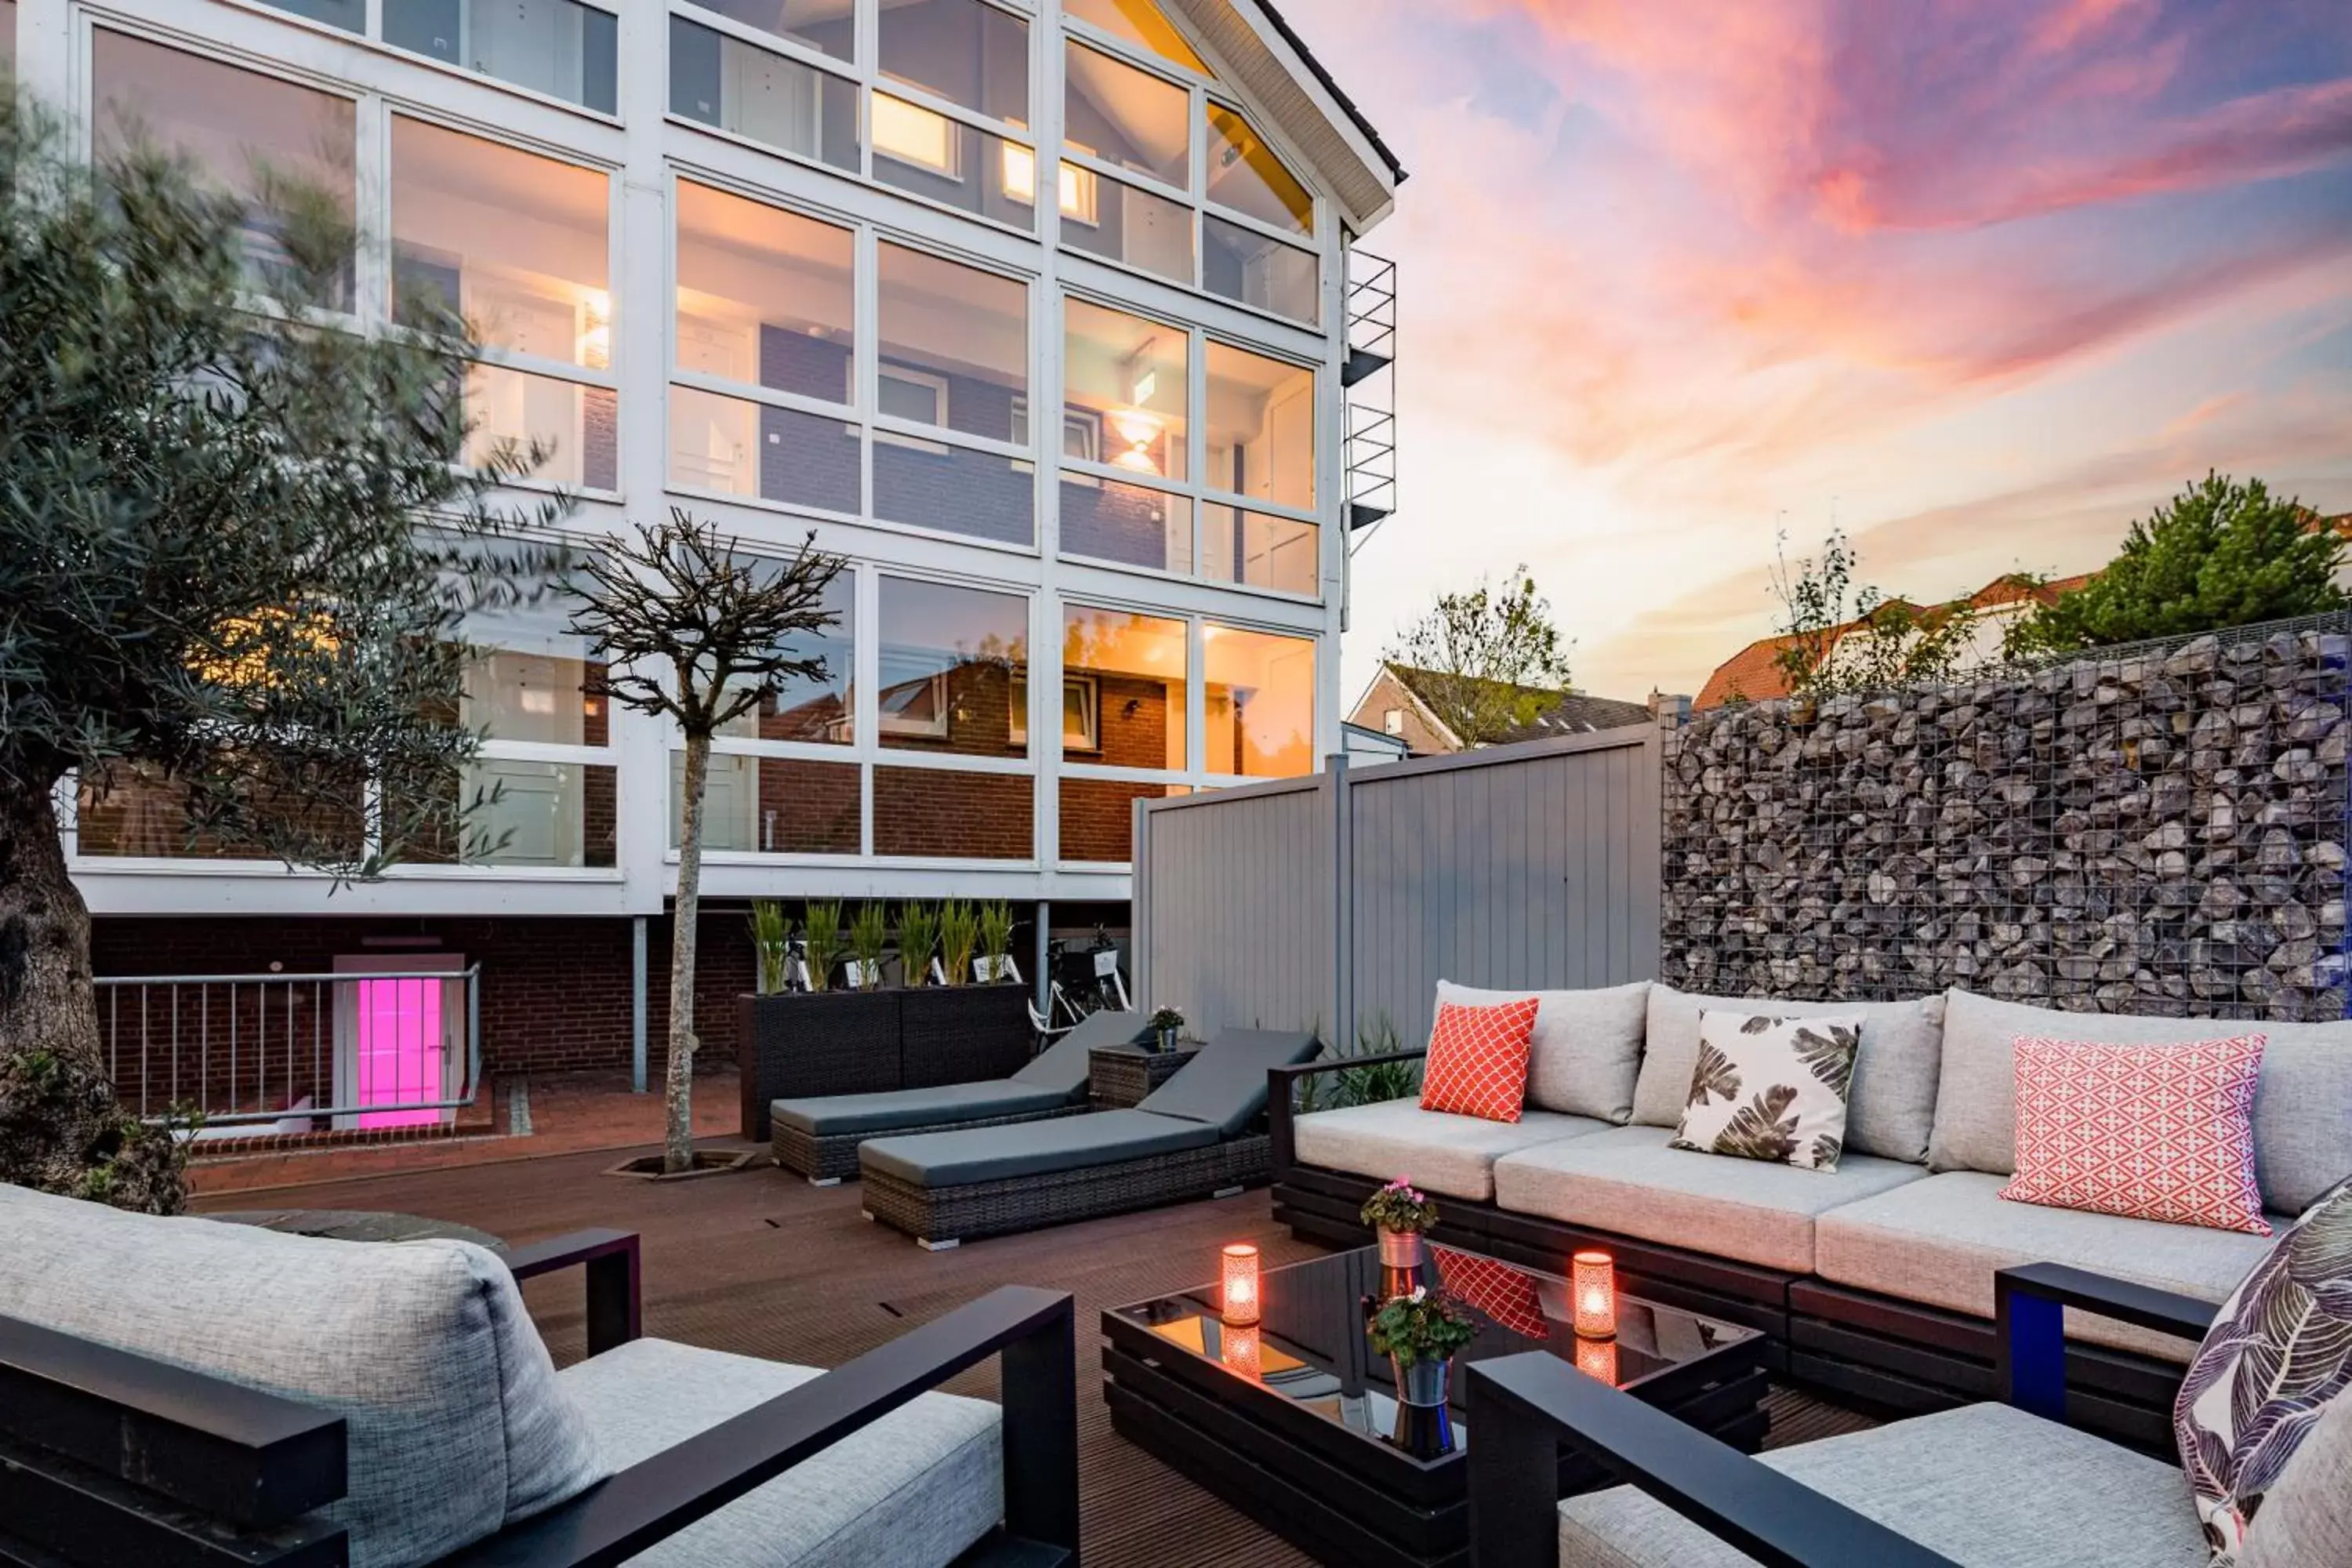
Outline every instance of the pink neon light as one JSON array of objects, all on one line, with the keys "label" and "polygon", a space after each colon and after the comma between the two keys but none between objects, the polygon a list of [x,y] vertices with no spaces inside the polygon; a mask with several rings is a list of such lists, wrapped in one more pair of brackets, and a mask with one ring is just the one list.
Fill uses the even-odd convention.
[{"label": "pink neon light", "polygon": [[[442,1099],[442,982],[435,979],[380,979],[356,981],[358,1103],[363,1105],[414,1103]],[[357,1118],[361,1127],[396,1127],[436,1123],[442,1116],[438,1110],[370,1111]]]}]

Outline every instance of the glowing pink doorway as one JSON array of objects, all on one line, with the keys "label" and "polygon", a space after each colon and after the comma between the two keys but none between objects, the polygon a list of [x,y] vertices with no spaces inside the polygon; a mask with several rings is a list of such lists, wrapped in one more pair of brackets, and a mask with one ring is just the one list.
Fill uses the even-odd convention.
[{"label": "glowing pink doorway", "polygon": [[463,959],[451,953],[425,952],[342,957],[334,967],[348,977],[339,987],[334,1104],[352,1109],[335,1119],[338,1128],[380,1129],[430,1126],[454,1119],[446,1109],[415,1109],[457,1095],[454,1055],[460,1050],[457,1016],[464,1001]]}]

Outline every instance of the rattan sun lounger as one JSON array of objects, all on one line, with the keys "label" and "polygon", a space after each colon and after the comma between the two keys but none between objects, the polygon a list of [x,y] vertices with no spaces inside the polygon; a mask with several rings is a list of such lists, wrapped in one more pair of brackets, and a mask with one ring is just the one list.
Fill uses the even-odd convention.
[{"label": "rattan sun lounger", "polygon": [[1310,1059],[1320,1047],[1311,1034],[1248,1030],[1223,1034],[1137,1107],[1030,1124],[875,1138],[861,1145],[859,1158],[867,1217],[906,1232],[928,1248],[1241,1190],[1270,1174],[1270,1144],[1263,1125],[1269,1069]]},{"label": "rattan sun lounger", "polygon": [[1083,1020],[1010,1078],[883,1092],[776,1100],[772,1103],[772,1147],[778,1164],[824,1186],[858,1173],[858,1147],[866,1140],[897,1133],[990,1128],[1075,1115],[1087,1110],[1088,1056],[1093,1047],[1137,1043],[1149,1030],[1142,1015],[1131,1010],[1098,1012]]}]

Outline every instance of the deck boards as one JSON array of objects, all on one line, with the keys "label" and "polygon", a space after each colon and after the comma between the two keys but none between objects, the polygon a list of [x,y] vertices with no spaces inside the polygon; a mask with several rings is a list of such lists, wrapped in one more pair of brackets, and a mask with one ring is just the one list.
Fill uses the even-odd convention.
[{"label": "deck boards", "polygon": [[[1319,1251],[1273,1223],[1265,1192],[924,1253],[904,1237],[860,1219],[856,1183],[821,1190],[773,1168],[663,1184],[600,1174],[619,1158],[609,1152],[348,1180],[272,1193],[280,1205],[398,1210],[467,1224],[520,1242],[598,1225],[634,1229],[643,1234],[646,1332],[697,1345],[815,1365],[834,1366],[1002,1283],[1030,1284],[1071,1291],[1077,1298],[1084,1554],[1091,1568],[1190,1568],[1221,1563],[1305,1568],[1311,1560],[1112,1432],[1099,1391],[1099,1310],[1213,1279],[1218,1247],[1230,1241],[1256,1240],[1271,1265]],[[584,1322],[577,1278],[531,1281],[525,1295],[559,1364],[580,1356]],[[1869,1423],[1786,1390],[1774,1394],[1775,1433],[1811,1438]],[[996,1372],[991,1363],[948,1385],[958,1392],[992,1396]],[[199,1206],[251,1206],[252,1198],[229,1193]]]}]

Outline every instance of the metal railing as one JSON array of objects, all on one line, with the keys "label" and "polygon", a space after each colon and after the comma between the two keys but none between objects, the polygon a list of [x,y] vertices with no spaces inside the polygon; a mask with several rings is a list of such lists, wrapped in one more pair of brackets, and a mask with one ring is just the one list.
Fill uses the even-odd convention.
[{"label": "metal railing", "polygon": [[[205,1130],[293,1132],[354,1125],[385,1125],[388,1117],[426,1121],[474,1103],[481,1080],[478,964],[463,970],[103,977],[94,980],[103,1054],[120,1102],[144,1121],[160,1124],[199,1112]],[[387,1051],[378,1037],[387,1031],[395,1044]]]}]

